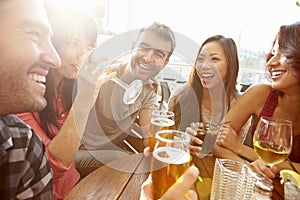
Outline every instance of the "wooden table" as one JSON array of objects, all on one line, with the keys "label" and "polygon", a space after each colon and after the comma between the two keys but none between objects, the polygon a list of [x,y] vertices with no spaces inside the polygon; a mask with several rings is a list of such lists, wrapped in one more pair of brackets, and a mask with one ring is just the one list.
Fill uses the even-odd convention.
[{"label": "wooden table", "polygon": [[[150,164],[150,158],[146,158],[141,154],[133,154],[131,156],[118,160],[112,162],[107,165],[101,167],[90,174],[78,183],[68,195],[65,199],[68,200],[85,199],[94,200],[112,200],[116,199],[127,200],[132,200],[139,199],[142,183],[145,181],[149,174]],[[202,182],[198,181],[195,184],[199,199],[204,200],[209,199],[211,189],[214,165],[215,161],[215,157],[207,157],[203,159],[195,158],[194,157],[192,163],[194,164],[199,168],[200,174],[203,180]],[[277,200],[283,199],[283,188],[278,179],[273,183],[275,190],[274,188],[272,199]]]}]

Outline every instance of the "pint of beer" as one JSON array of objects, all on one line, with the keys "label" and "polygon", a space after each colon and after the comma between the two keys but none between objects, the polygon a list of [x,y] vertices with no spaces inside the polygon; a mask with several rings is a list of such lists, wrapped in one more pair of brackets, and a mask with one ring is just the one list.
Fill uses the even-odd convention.
[{"label": "pint of beer", "polygon": [[149,138],[149,142],[150,152],[154,152],[153,151],[155,140],[155,133],[160,130],[169,130],[174,129],[175,122],[174,119],[174,113],[170,111],[160,110],[155,110],[152,112],[151,119],[150,129]]},{"label": "pint of beer", "polygon": [[180,131],[174,130],[162,130],[157,132],[155,136],[156,138],[153,154],[151,166],[151,173],[153,185],[153,193],[154,200],[161,198],[163,195],[177,180],[190,165],[189,163],[191,159],[189,152],[189,146],[190,138],[188,134]]}]

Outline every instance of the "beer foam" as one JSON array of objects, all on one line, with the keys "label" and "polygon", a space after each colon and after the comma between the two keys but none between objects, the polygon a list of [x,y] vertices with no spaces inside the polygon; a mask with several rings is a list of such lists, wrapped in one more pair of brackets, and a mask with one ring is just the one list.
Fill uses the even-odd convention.
[{"label": "beer foam", "polygon": [[155,149],[153,153],[153,157],[158,160],[164,163],[173,164],[182,164],[186,163],[190,161],[190,154],[187,152],[183,150],[177,148],[167,147],[160,147],[156,149]]},{"label": "beer foam", "polygon": [[176,123],[172,120],[167,118],[159,117],[157,118],[151,119],[151,123],[157,126],[164,127],[169,127],[174,125]]}]

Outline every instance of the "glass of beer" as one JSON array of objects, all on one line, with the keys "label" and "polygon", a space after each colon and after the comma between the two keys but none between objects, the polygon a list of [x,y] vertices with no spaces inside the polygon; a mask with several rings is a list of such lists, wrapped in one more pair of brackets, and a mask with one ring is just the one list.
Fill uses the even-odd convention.
[{"label": "glass of beer", "polygon": [[[206,122],[192,122],[191,121],[190,126],[193,130],[197,132],[197,133],[196,137],[200,139],[203,142],[201,146],[202,148],[199,155],[200,158],[204,158],[205,156],[212,155],[212,153],[211,153],[216,141],[218,135],[220,130],[220,124],[214,124]],[[193,143],[192,144],[192,145],[196,146],[199,144]]]},{"label": "glass of beer", "polygon": [[151,173],[153,185],[153,196],[155,200],[160,199],[163,195],[177,180],[190,165],[191,157],[189,151],[190,137],[187,133],[175,130],[162,130],[155,133],[156,140],[153,153],[151,165]]},{"label": "glass of beer", "polygon": [[292,148],[292,140],[293,136],[292,131],[292,122],[282,119],[271,117],[261,117],[256,128],[253,139],[253,144],[255,152],[257,155],[267,166],[272,167],[272,166],[280,163],[286,159],[291,152]]},{"label": "glass of beer", "polygon": [[153,152],[155,141],[155,133],[160,130],[170,130],[174,129],[175,122],[174,119],[174,113],[170,111],[162,110],[154,110],[151,115],[151,120],[149,138],[149,142],[150,152]]}]

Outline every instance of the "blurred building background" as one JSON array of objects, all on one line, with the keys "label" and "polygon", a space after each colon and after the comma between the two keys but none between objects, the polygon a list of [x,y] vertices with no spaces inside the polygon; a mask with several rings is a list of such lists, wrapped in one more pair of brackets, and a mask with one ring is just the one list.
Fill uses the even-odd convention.
[{"label": "blurred building background", "polygon": [[[202,0],[140,0],[59,0],[65,2],[68,6],[77,4],[88,9],[98,23],[99,35],[99,44],[116,35],[131,30],[138,29],[155,21],[159,21],[168,25],[175,31],[184,35],[200,45],[206,38],[216,34],[221,34],[227,37],[232,37],[236,42],[239,50],[240,70],[237,87],[244,85],[248,85],[267,82],[265,75],[265,56],[269,49],[278,30],[280,25],[289,24],[300,20],[300,5],[299,0]],[[171,90],[186,82],[193,62],[187,62],[179,56],[172,56],[169,65],[161,73],[158,78],[163,81],[168,81]],[[198,49],[194,49],[192,54],[196,55]]]}]

